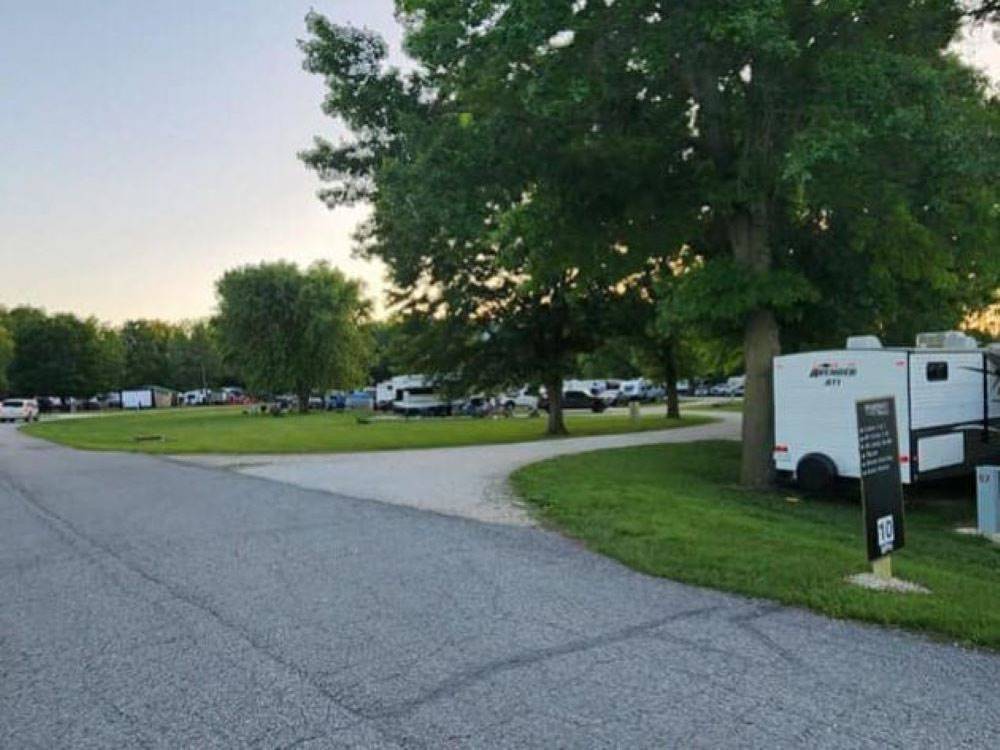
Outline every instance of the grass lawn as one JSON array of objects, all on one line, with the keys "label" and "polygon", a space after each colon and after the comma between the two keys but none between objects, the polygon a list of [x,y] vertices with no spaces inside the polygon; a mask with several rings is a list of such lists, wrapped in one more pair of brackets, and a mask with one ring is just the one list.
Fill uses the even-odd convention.
[{"label": "grass lawn", "polygon": [[[317,453],[400,449],[530,441],[544,438],[545,418],[518,417],[506,419],[442,418],[416,419],[359,424],[355,415],[319,412],[306,415],[291,414],[281,417],[245,415],[240,407],[216,408],[195,407],[39,422],[22,428],[28,434],[80,449],[164,453]],[[636,428],[627,416],[582,414],[567,416],[566,423],[572,437],[674,428],[712,421],[704,416],[691,416],[671,421],[662,416],[644,416]],[[163,438],[146,440],[142,437]]]},{"label": "grass lawn", "polygon": [[[967,486],[907,493],[907,547],[892,556],[894,575],[929,587],[931,595],[906,595],[862,590],[845,582],[845,576],[870,569],[865,558],[860,504],[855,498],[801,498],[790,492],[748,492],[737,487],[739,447],[735,442],[704,442],[611,450],[557,458],[523,468],[513,475],[514,486],[545,522],[586,543],[591,548],[649,574],[807,607],[834,617],[852,618],[923,631],[959,642],[1000,649],[1000,547],[979,538],[958,535],[951,530],[958,525],[974,525],[975,506]],[[945,499],[948,493],[964,499]]]},{"label": "grass lawn", "polygon": [[695,409],[702,411],[710,411],[743,412],[743,399],[738,400],[712,401],[702,401],[695,404],[689,404],[687,408]]}]

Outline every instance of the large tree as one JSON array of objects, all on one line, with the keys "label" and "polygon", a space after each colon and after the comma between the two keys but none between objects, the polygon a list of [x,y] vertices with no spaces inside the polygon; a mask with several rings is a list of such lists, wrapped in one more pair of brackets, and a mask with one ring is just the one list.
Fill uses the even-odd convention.
[{"label": "large tree", "polygon": [[[927,320],[956,322],[997,284],[995,237],[998,169],[997,108],[980,77],[944,52],[964,21],[962,3],[940,0],[916,4],[903,0],[812,3],[799,0],[712,0],[666,4],[649,0],[579,3],[403,1],[421,59],[439,65],[455,60],[463,86],[475,90],[479,101],[523,103],[511,125],[545,145],[548,132],[576,145],[580,165],[599,164],[591,150],[625,156],[638,153],[633,176],[643,188],[592,203],[606,185],[629,184],[607,163],[605,184],[579,178],[574,187],[577,203],[592,206],[621,237],[612,245],[645,255],[650,233],[660,229],[661,254],[687,247],[695,255],[678,293],[692,323],[741,330],[747,378],[741,478],[748,485],[766,485],[771,475],[772,424],[771,362],[779,347],[781,325],[796,326],[814,307],[855,305],[852,290],[864,289],[867,312],[854,320],[907,331],[921,318],[906,311],[908,296],[919,289]],[[551,166],[529,148],[521,154],[542,182]],[[585,252],[571,255],[573,264],[592,256]],[[687,195],[671,186],[690,184]]]},{"label": "large tree", "polygon": [[961,2],[891,0],[813,3],[796,0],[708,0],[670,4],[649,0],[563,4],[530,0],[402,0],[396,4],[407,27],[406,48],[420,66],[409,78],[384,68],[385,47],[373,36],[312,18],[306,65],[328,81],[327,112],[341,116],[357,137],[339,148],[322,142],[306,159],[335,185],[325,196],[332,203],[368,198],[376,210],[363,235],[370,252],[386,259],[401,290],[456,327],[471,321],[482,335],[449,339],[488,352],[487,342],[517,341],[502,354],[529,351],[523,342],[500,334],[540,322],[551,331],[587,331],[570,325],[594,317],[545,316],[554,301],[588,302],[630,283],[649,258],[669,260],[686,251],[691,257],[677,293],[680,321],[742,336],[747,386],[741,478],[746,485],[765,485],[771,476],[772,423],[771,363],[784,325],[793,340],[807,340],[810,322],[819,325],[818,339],[856,324],[888,333],[909,331],[925,322],[957,321],[996,285],[997,112],[981,78],[945,52],[966,17]]},{"label": "large tree", "polygon": [[[355,139],[338,147],[321,140],[303,158],[332,186],[321,194],[331,207],[366,199],[374,205],[372,220],[359,231],[362,252],[385,260],[405,315],[431,318],[421,350],[424,367],[468,387],[499,387],[541,381],[550,394],[549,433],[565,433],[560,405],[563,378],[573,373],[579,355],[597,349],[609,334],[610,313],[622,296],[622,282],[643,261],[614,248],[602,221],[608,199],[621,209],[624,191],[609,183],[608,167],[614,164],[622,177],[642,158],[641,149],[630,143],[626,152],[582,150],[554,117],[555,128],[523,126],[539,113],[525,112],[525,101],[483,84],[506,75],[506,60],[481,56],[472,67],[462,51],[476,33],[473,25],[453,23],[469,6],[401,2],[408,21],[407,48],[422,65],[420,72],[406,77],[385,65],[386,45],[371,33],[334,25],[315,13],[307,18],[311,35],[303,45],[307,69],[324,77],[329,89],[324,108],[347,124]],[[583,179],[607,194],[579,202],[575,185]],[[411,22],[423,12],[423,23]]]},{"label": "large tree", "polygon": [[224,354],[238,370],[250,388],[259,393],[291,392],[298,395],[300,410],[308,411],[310,394],[317,390],[352,387],[364,382],[370,351],[370,341],[365,327],[369,306],[362,297],[360,284],[325,263],[316,263],[304,271],[287,261],[243,267],[227,272],[216,284],[219,309],[215,322]]},{"label": "large tree", "polygon": [[53,395],[61,397],[88,397],[116,386],[121,366],[121,353],[117,337],[113,331],[102,326],[93,318],[82,320],[71,314],[46,315],[40,311],[15,309],[12,313],[14,341],[14,357],[8,369],[11,389],[15,392],[26,395]]}]

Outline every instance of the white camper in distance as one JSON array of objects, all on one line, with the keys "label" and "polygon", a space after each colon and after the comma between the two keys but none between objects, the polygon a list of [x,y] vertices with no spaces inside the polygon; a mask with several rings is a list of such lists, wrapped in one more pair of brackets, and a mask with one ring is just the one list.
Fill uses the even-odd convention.
[{"label": "white camper in distance", "polygon": [[976,464],[1000,458],[1000,348],[979,348],[975,340],[959,332],[918,335],[916,347],[884,348],[875,336],[850,337],[845,349],[784,355],[774,358],[775,469],[794,476],[802,487],[813,491],[828,487],[837,477],[858,478],[860,469],[855,404],[862,399],[890,396],[895,397],[901,473],[903,484],[971,471]]},{"label": "white camper in distance", "polygon": [[[447,400],[437,381],[422,375],[401,375],[377,385],[376,389],[378,408],[391,408],[393,412],[407,416],[441,416],[450,415],[460,406],[461,401]],[[388,401],[388,407],[384,406]]]}]

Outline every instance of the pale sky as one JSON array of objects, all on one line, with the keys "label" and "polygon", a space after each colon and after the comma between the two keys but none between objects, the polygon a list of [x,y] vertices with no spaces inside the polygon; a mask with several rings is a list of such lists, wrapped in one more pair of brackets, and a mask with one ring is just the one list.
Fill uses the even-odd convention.
[{"label": "pale sky", "polygon": [[[295,40],[304,35],[303,18],[311,6],[336,21],[377,29],[398,50],[400,32],[392,14],[392,0],[45,0],[0,0],[0,305],[29,304],[118,323],[128,318],[193,319],[213,312],[213,281],[230,267],[279,258],[303,263],[323,258],[367,282],[372,297],[381,292],[381,269],[351,257],[351,234],[364,209],[330,211],[315,198],[319,180],[295,158],[316,133],[335,138],[341,135],[319,109],[323,93],[322,81],[304,72]],[[968,58],[1000,80],[1000,46],[987,31],[964,47]]]}]

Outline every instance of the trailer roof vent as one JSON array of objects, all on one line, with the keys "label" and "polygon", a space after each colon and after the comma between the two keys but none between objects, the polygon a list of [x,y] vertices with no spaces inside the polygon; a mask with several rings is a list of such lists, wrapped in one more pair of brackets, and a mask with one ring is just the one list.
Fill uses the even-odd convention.
[{"label": "trailer roof vent", "polygon": [[846,349],[882,349],[882,344],[879,338],[873,335],[859,335],[857,336],[851,336],[847,338],[846,345]]},{"label": "trailer roof vent", "polygon": [[946,331],[942,332],[929,332],[917,334],[916,343],[917,348],[954,349],[969,350],[978,348],[977,340],[960,331]]}]

